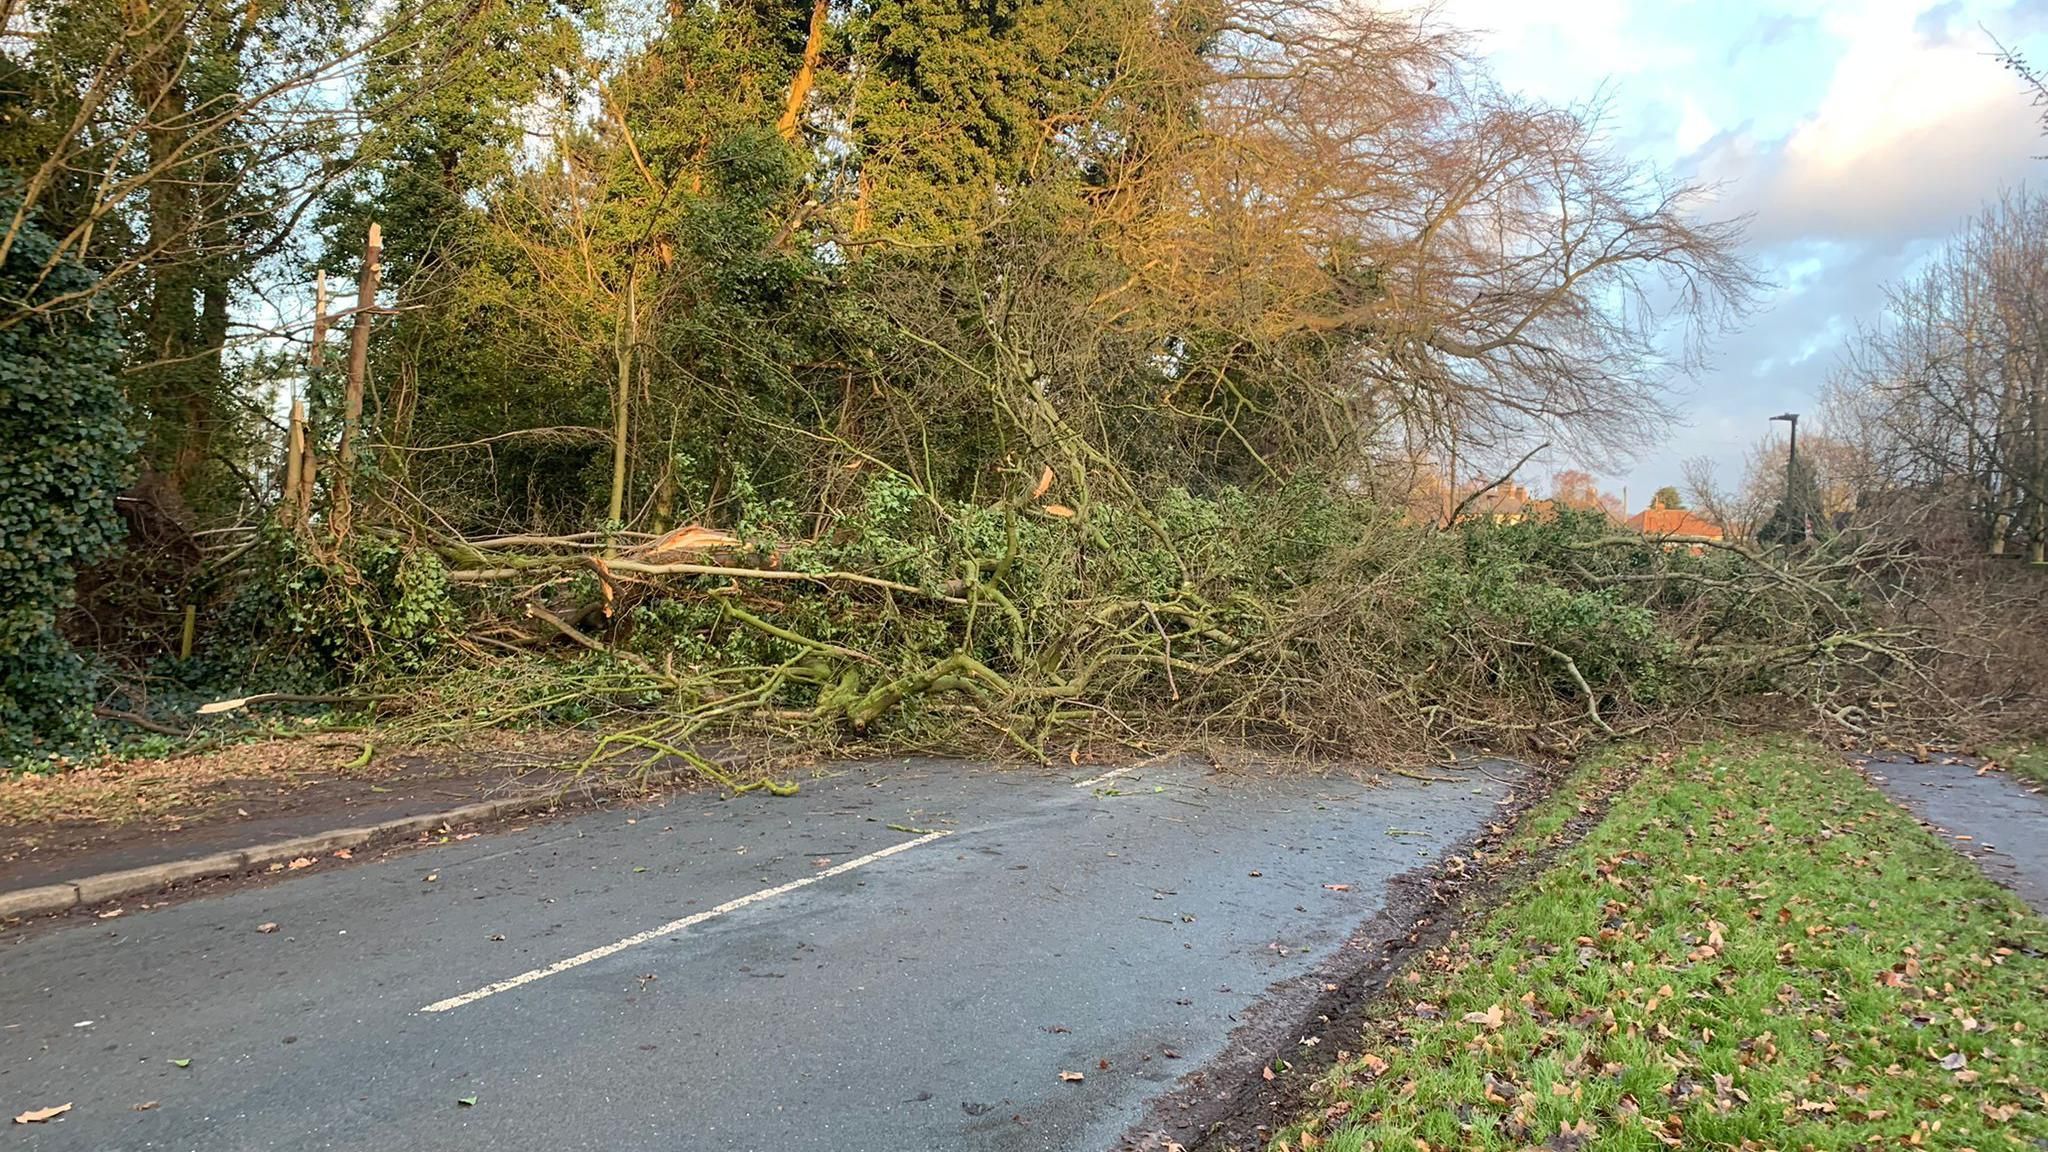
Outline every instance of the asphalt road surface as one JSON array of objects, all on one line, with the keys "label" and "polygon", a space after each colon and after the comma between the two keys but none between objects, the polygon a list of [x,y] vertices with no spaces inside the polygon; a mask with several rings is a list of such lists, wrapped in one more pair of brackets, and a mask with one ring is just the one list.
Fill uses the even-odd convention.
[{"label": "asphalt road surface", "polygon": [[848,769],[789,798],[676,795],[660,804],[608,809],[104,919],[30,927],[0,940],[0,1102],[7,1115],[70,1102],[72,1110],[49,1124],[8,1126],[7,1144],[30,1149],[480,1149],[723,1150],[1108,1149],[1173,1082],[1222,1054],[1234,1026],[1271,989],[1300,983],[1384,903],[1384,884],[1479,830],[1511,790],[1506,767],[1461,775],[1457,784],[1214,774],[1189,764],[1142,768],[1108,779],[908,761]]},{"label": "asphalt road surface", "polygon": [[1915,763],[1909,758],[1872,759],[1863,766],[1870,780],[1947,838],[1952,847],[1973,859],[1991,879],[2011,889],[2035,911],[2048,916],[2048,796],[2030,790],[2004,772],[1977,773],[1978,761],[1970,758],[1938,756],[1926,764]]}]

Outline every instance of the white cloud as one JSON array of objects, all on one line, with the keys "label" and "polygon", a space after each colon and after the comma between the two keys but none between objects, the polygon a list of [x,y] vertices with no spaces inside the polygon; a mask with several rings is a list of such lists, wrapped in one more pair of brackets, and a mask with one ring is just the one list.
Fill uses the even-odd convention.
[{"label": "white cloud", "polygon": [[1855,324],[1875,318],[1886,282],[1909,273],[1930,249],[2003,187],[2048,177],[2037,115],[2012,77],[1991,57],[1993,33],[2048,63],[2048,0],[1445,0],[1437,13],[1447,24],[1485,30],[1474,39],[1503,83],[1552,102],[1575,103],[1605,92],[1619,142],[1637,155],[1718,187],[1703,212],[1752,215],[1749,255],[1779,286],[1744,330],[1721,342],[1713,369],[1684,398],[1690,419],[1625,479],[1642,490],[1675,480],[1675,460],[1701,452],[1739,469],[1742,448],[1765,430],[1767,415],[1808,404]]},{"label": "white cloud", "polygon": [[1785,139],[1776,195],[1800,225],[1827,230],[1831,215],[1861,229],[1933,224],[1967,213],[1999,185],[2023,177],[2040,145],[2033,116],[2012,80],[1991,58],[1988,37],[1966,35],[1929,42],[1915,27],[1917,12],[1898,10],[1884,19],[1841,28],[1846,44],[1821,105]]},{"label": "white cloud", "polygon": [[1719,133],[1717,126],[1692,97],[1688,96],[1682,100],[1682,114],[1676,133],[1676,147],[1681,154],[1690,154],[1696,152]]}]

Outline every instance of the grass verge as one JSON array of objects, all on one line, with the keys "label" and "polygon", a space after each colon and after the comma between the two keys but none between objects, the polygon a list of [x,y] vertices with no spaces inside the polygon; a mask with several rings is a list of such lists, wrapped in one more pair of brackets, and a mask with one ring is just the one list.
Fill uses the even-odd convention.
[{"label": "grass verge", "polygon": [[1446,1149],[1862,1148],[2035,1149],[2048,1134],[2048,1063],[2040,1047],[2048,1030],[2048,927],[1883,799],[1836,758],[1804,744],[1712,745],[1646,765],[1588,836],[1468,933],[1404,974],[1366,1028],[1361,1052],[1340,1059],[1319,1085],[1312,1111],[1274,1137],[1272,1150],[1437,1152]]},{"label": "grass verge", "polygon": [[2048,787],[2048,743],[2007,747],[1997,751],[1993,756],[2013,777],[2035,786]]}]

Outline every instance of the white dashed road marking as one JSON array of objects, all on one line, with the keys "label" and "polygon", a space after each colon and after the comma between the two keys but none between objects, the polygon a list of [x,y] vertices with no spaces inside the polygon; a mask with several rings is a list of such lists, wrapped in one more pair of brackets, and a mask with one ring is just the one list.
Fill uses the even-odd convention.
[{"label": "white dashed road marking", "polygon": [[1092,778],[1074,783],[1072,787],[1087,789],[1096,787],[1111,780],[1127,775],[1142,765],[1133,764],[1117,768]]},{"label": "white dashed road marking", "polygon": [[635,946],[675,934],[700,923],[856,869],[949,835],[949,831],[936,831],[870,853],[787,883],[739,897],[714,907],[556,962],[543,968],[534,969],[472,991],[427,1005],[421,1011],[429,1013],[445,1012],[480,1000],[610,956]]}]

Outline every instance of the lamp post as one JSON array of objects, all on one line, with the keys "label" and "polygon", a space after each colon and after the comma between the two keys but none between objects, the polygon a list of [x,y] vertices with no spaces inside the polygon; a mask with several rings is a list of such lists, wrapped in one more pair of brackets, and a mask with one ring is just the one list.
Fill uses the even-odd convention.
[{"label": "lamp post", "polygon": [[1801,414],[1788,412],[1773,416],[1769,418],[1772,422],[1784,421],[1790,424],[1790,448],[1788,456],[1788,469],[1792,462],[1796,462],[1797,434],[1797,424]]},{"label": "lamp post", "polygon": [[1795,492],[1798,482],[1796,463],[1798,413],[1789,412],[1770,417],[1771,422],[1784,421],[1790,425],[1790,439],[1785,494],[1780,506],[1781,511],[1791,523],[1788,532],[1797,534],[1788,538],[1802,541],[1808,539],[1811,533],[1811,509],[1806,508],[1803,494]]}]

